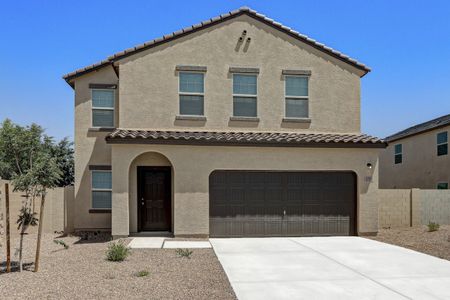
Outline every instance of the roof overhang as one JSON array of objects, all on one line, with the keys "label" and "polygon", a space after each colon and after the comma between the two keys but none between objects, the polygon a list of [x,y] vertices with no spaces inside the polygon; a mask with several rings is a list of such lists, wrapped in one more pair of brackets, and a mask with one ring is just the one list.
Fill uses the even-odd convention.
[{"label": "roof overhang", "polygon": [[247,146],[270,147],[308,147],[347,148],[386,148],[387,144],[381,139],[363,134],[339,134],[317,133],[260,132],[237,132],[185,131],[133,130],[135,129],[117,129],[105,137],[107,144],[161,144],[182,145],[215,146]]}]

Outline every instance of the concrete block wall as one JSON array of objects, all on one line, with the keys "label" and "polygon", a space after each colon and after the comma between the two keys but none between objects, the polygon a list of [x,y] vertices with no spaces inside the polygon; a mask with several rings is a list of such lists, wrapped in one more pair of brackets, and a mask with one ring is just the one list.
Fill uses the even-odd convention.
[{"label": "concrete block wall", "polygon": [[419,194],[421,202],[421,220],[422,224],[427,224],[431,221],[441,224],[450,224],[450,191],[446,192],[442,192],[442,190],[419,190]]},{"label": "concrete block wall", "polygon": [[[53,189],[47,192],[45,203],[43,230],[48,233],[57,232],[70,232],[73,228],[73,208],[70,213],[67,208],[73,205],[74,199],[73,186]],[[13,191],[13,187],[8,181],[0,180],[0,212],[5,219],[5,183],[9,183],[10,216],[11,234],[15,235],[19,233],[16,224],[17,219],[24,200],[23,193]],[[39,219],[40,205],[40,199],[36,199],[34,206]],[[33,233],[37,232],[37,226],[28,228],[28,233]],[[4,220],[3,221],[3,227],[5,227]]]},{"label": "concrete block wall", "polygon": [[450,224],[450,190],[432,190],[410,189],[380,189],[378,192],[378,216],[379,228],[396,228],[425,225],[430,222],[436,222],[440,224]]},{"label": "concrete block wall", "polygon": [[411,195],[411,190],[379,190],[377,194],[379,199],[378,205],[379,217],[378,223],[379,228],[384,228],[405,227],[410,226],[410,219],[411,211],[410,207]]}]

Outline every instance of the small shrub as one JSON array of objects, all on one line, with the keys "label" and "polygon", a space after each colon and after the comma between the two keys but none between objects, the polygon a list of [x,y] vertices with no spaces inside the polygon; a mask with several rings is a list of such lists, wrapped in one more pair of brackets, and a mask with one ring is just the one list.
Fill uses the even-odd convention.
[{"label": "small shrub", "polygon": [[68,249],[69,248],[69,244],[68,246],[63,240],[53,240],[54,243],[58,245],[60,245],[64,247],[64,249]]},{"label": "small shrub", "polygon": [[149,271],[143,270],[140,271],[135,274],[136,277],[145,277],[149,275]]},{"label": "small shrub", "polygon": [[181,256],[179,257],[184,257],[190,259],[193,252],[192,250],[186,249],[176,249],[175,251],[177,255]]},{"label": "small shrub", "polygon": [[438,224],[440,223],[430,222],[429,222],[427,226],[428,228],[428,232],[433,232],[439,230],[440,225]]},{"label": "small shrub", "polygon": [[130,253],[130,248],[129,248],[125,245],[123,241],[120,241],[116,242],[112,242],[108,245],[108,249],[106,253],[107,259],[107,260],[112,261],[123,261]]}]

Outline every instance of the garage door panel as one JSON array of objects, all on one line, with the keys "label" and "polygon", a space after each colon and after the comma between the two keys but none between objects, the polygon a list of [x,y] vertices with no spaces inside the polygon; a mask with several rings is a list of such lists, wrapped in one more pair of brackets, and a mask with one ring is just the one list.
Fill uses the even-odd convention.
[{"label": "garage door panel", "polygon": [[332,235],[351,235],[355,233],[356,181],[355,175],[350,172],[293,172],[261,171],[214,171],[210,179],[210,235],[223,237],[252,236],[309,236]]}]

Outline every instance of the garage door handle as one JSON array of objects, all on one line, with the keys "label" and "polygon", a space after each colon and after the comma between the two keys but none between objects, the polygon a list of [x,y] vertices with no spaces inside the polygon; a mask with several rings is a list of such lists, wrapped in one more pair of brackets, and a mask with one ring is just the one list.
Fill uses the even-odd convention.
[{"label": "garage door handle", "polygon": [[284,217],[286,214],[286,210],[284,210],[283,213]]}]

